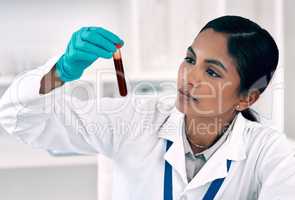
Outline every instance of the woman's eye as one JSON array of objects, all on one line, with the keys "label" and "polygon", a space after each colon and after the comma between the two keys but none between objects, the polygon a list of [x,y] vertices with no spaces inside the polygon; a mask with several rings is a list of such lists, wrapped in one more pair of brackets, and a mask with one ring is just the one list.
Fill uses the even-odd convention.
[{"label": "woman's eye", "polygon": [[195,60],[193,58],[189,57],[185,57],[184,59],[187,63],[195,65],[193,64],[195,64]]},{"label": "woman's eye", "polygon": [[209,68],[208,67],[207,71],[206,71],[209,76],[213,77],[220,78],[221,76],[213,70]]}]

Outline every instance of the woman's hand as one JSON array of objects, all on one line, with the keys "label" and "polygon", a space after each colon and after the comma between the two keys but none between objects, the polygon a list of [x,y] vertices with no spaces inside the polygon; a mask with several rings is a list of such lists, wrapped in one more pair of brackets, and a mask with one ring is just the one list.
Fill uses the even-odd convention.
[{"label": "woman's hand", "polygon": [[118,36],[111,32],[103,28],[99,27],[84,27],[79,30],[73,34],[65,52],[61,57],[56,64],[56,72],[58,76],[61,80],[65,82],[75,80],[80,78],[84,70],[92,64],[96,59],[101,58],[111,58],[113,54],[116,50],[116,44],[123,45],[124,42]]}]

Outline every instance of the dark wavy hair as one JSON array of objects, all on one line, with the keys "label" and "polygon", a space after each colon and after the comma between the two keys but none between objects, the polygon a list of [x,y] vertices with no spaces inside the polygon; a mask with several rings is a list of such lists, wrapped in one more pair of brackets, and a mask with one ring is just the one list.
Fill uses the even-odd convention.
[{"label": "dark wavy hair", "polygon": [[[266,88],[269,83],[278,64],[279,54],[278,48],[272,36],[267,31],[251,20],[238,16],[222,16],[209,22],[202,28],[200,32],[210,28],[217,32],[224,33],[226,34],[228,38],[227,45],[229,54],[237,62],[237,70],[240,76],[240,95],[246,95],[254,89],[258,90],[262,93]],[[254,121],[258,121],[258,114],[250,108],[241,111],[243,116],[249,120]]]}]

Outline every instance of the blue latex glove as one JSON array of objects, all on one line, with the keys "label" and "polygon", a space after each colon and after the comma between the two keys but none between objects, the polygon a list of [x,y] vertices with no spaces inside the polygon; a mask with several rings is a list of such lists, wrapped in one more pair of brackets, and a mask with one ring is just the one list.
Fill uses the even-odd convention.
[{"label": "blue latex glove", "polygon": [[84,27],[79,30],[73,34],[65,52],[57,62],[56,65],[56,70],[57,74],[61,80],[65,82],[75,80],[80,78],[84,70],[92,64],[96,59],[101,58],[111,58],[113,54],[116,50],[116,44],[123,45],[124,42],[116,35],[109,31],[100,27]]}]

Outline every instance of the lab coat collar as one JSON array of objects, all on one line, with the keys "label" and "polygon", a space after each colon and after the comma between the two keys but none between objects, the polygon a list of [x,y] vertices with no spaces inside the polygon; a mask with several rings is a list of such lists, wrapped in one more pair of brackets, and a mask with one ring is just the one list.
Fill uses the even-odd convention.
[{"label": "lab coat collar", "polygon": [[232,131],[230,133],[229,138],[225,142],[212,156],[205,164],[192,180],[187,187],[186,190],[192,189],[204,185],[217,179],[226,177],[228,175],[227,166],[227,160],[233,160],[231,167],[233,167],[234,162],[238,162],[246,159],[246,152],[245,145],[243,142],[243,132],[245,128],[246,120],[242,115],[243,114],[238,114],[234,122]]},{"label": "lab coat collar", "polygon": [[185,159],[183,142],[182,137],[182,128],[184,121],[184,114],[179,111],[175,106],[171,113],[168,117],[167,121],[164,123],[159,132],[159,137],[173,142],[171,146],[164,156],[165,160],[177,171],[184,183],[187,183],[185,163]]},{"label": "lab coat collar", "polygon": [[182,133],[182,126],[184,122],[184,114],[177,109],[175,106],[172,111],[167,117],[166,121],[162,126],[158,133],[159,135],[159,137],[172,141],[173,143],[178,142]]},{"label": "lab coat collar", "polygon": [[[246,157],[246,151],[245,146],[243,142],[243,133],[246,123],[246,119],[239,113],[234,121],[233,129],[228,138],[225,142],[212,156],[201,169],[199,172],[188,185],[186,190],[195,188],[203,185],[216,179],[226,177],[228,173],[226,164],[227,160],[238,161],[243,161]],[[180,112],[177,108],[174,108],[167,120],[160,129],[159,133],[159,137],[173,142],[172,146],[169,149],[164,156],[165,160],[170,163],[173,168],[178,172],[182,179],[184,183],[188,184],[187,179],[185,161],[185,152],[183,143],[182,132],[182,126],[184,122],[184,114]]]}]

